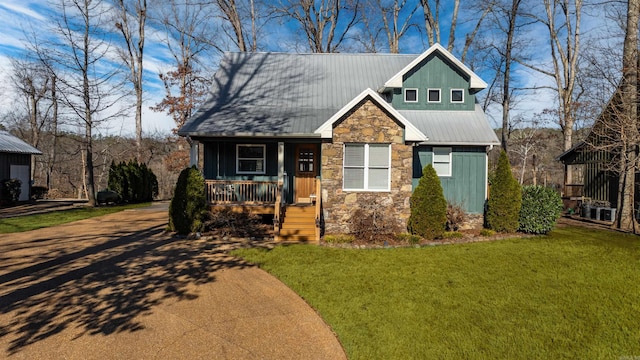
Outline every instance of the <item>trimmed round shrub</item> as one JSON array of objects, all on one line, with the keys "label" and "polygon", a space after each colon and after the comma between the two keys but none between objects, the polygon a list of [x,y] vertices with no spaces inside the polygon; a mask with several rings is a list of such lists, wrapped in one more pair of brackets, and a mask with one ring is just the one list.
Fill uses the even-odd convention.
[{"label": "trimmed round shrub", "polygon": [[181,234],[188,234],[194,232],[200,232],[203,228],[203,221],[207,211],[207,204],[204,179],[202,175],[194,165],[193,167],[183,169],[177,181],[173,197],[169,206],[169,229],[177,232]]},{"label": "trimmed round shrub", "polygon": [[419,182],[410,199],[411,209],[411,213],[408,222],[408,229],[411,234],[418,235],[424,238],[429,239],[441,238],[445,230],[447,219],[447,202],[444,196],[442,186],[435,170],[430,163],[423,170],[423,174]]},{"label": "trimmed round shrub", "polygon": [[555,190],[540,185],[534,186],[522,186],[522,205],[519,220],[519,231],[534,234],[545,234],[552,230],[555,226],[557,221],[561,215],[563,204],[561,197]]},{"label": "trimmed round shrub", "polygon": [[498,232],[515,232],[519,227],[519,219],[522,200],[521,190],[519,184],[512,174],[508,158],[506,153],[503,149],[500,154],[496,171],[492,182],[487,207],[486,220],[489,228]]}]

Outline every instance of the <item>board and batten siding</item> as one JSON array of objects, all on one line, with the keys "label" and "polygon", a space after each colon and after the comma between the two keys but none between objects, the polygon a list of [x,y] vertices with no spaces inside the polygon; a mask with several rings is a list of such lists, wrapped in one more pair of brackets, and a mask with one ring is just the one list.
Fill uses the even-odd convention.
[{"label": "board and batten siding", "polygon": [[[484,147],[454,147],[452,149],[452,172],[451,176],[440,177],[441,183],[445,197],[449,203],[453,203],[461,205],[469,213],[482,214],[484,210],[486,189],[487,169],[487,157]],[[412,181],[413,189],[416,188],[422,175],[422,169],[428,164],[432,164],[433,154],[432,147],[424,146],[414,147],[413,176]]]},{"label": "board and batten siding", "polygon": [[[268,143],[251,141],[241,141],[234,142],[204,142],[204,175],[205,179],[220,180],[242,180],[265,181],[277,181],[278,174],[277,165],[277,143],[273,142]],[[236,169],[236,144],[247,144],[266,145],[265,174],[237,174]]]},{"label": "board and batten siding", "polygon": [[11,165],[30,165],[31,155],[27,154],[7,153],[0,153],[0,181],[3,180],[9,179],[11,175],[10,172]]},{"label": "board and batten siding", "polygon": [[[470,83],[470,79],[453,65],[448,60],[438,53],[433,53],[422,61],[414,70],[407,73],[403,80],[403,89],[395,89],[392,98],[392,104],[395,109],[402,110],[466,110],[473,111],[475,107],[475,95],[469,91]],[[427,103],[427,89],[441,89],[441,101],[438,103]],[[451,89],[464,89],[464,103],[451,103],[450,99],[451,93]],[[418,101],[408,103],[404,101],[404,89],[418,89]]]}]

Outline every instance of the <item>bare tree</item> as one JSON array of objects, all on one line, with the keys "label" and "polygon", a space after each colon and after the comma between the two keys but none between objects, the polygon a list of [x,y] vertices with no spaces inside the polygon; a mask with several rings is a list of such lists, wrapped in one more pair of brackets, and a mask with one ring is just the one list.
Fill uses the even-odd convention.
[{"label": "bare tree", "polygon": [[[269,17],[268,10],[260,5],[263,4],[259,1],[253,0],[216,0],[215,2],[220,12],[220,17],[225,21],[221,28],[227,36],[231,39],[240,52],[255,52],[258,48],[258,33],[264,24],[264,20]],[[230,31],[227,27],[231,27]]]},{"label": "bare tree", "polygon": [[[533,14],[528,15],[545,26],[548,31],[551,63],[551,68],[526,63],[522,64],[554,80],[554,84],[551,88],[557,95],[558,100],[557,121],[563,133],[564,138],[563,149],[568,150],[572,147],[573,141],[572,137],[578,109],[578,101],[581,94],[577,85],[578,63],[580,48],[580,31],[582,7],[582,0],[543,0],[544,10],[544,17]],[[565,183],[573,183],[570,166],[565,175]]]},{"label": "bare tree", "polygon": [[50,84],[51,80],[50,74],[44,66],[40,62],[25,59],[11,58],[12,74],[11,78],[15,89],[24,99],[25,106],[28,117],[30,135],[28,140],[34,147],[38,147],[40,142],[40,134],[47,121],[49,111],[51,107],[44,104],[47,99],[51,88]]},{"label": "bare tree", "polygon": [[[468,8],[464,9],[460,9],[460,0],[444,1],[448,7],[444,13],[450,14],[450,18],[443,23],[449,23],[448,36],[446,47],[450,52],[454,52],[457,38],[456,34],[459,14],[466,13],[462,22],[474,24],[464,36],[464,43],[460,55],[460,60],[465,63],[469,51],[474,41],[486,18],[494,9],[496,0],[491,0],[469,1],[464,3]],[[420,0],[422,6],[428,43],[430,47],[435,43],[442,43],[441,38],[441,18],[442,4],[440,0]]]},{"label": "bare tree", "polygon": [[93,155],[93,130],[101,121],[121,115],[118,107],[123,96],[122,82],[118,78],[119,70],[109,66],[107,55],[111,49],[103,30],[108,17],[108,9],[101,0],[61,0],[58,4],[60,16],[54,20],[52,31],[57,36],[53,39],[39,44],[34,44],[36,52],[53,73],[57,74],[58,93],[65,106],[79,122],[80,127],[84,129],[81,143],[84,180],[84,192],[90,206],[95,206],[95,193]]},{"label": "bare tree", "polygon": [[202,75],[203,67],[200,61],[200,57],[207,57],[214,46],[211,40],[211,36],[213,28],[213,20],[210,9],[204,4],[190,0],[185,3],[174,0],[168,0],[156,16],[157,21],[165,27],[166,33],[166,43],[175,61],[175,69],[160,74],[160,78],[163,82],[165,87],[165,97],[151,109],[155,111],[165,111],[172,116],[176,124],[175,133],[182,126],[204,99],[209,83],[207,76]]},{"label": "bare tree", "polygon": [[309,51],[316,53],[333,53],[338,51],[342,47],[350,32],[359,21],[359,13],[360,7],[359,0],[289,0],[280,4],[275,10],[285,16],[286,18],[291,19],[301,28],[305,35]]},{"label": "bare tree", "polygon": [[408,2],[407,0],[394,0],[390,1],[378,0],[371,2],[366,2],[361,11],[362,19],[364,26],[363,30],[366,34],[361,41],[368,52],[378,52],[378,47],[383,47],[379,44],[379,38],[381,33],[385,34],[387,48],[390,53],[400,53],[400,39],[406,35],[410,29],[414,28],[418,29],[418,24],[413,20],[414,15],[421,5]]},{"label": "bare tree", "polygon": [[635,218],[635,177],[638,166],[638,154],[640,143],[640,134],[638,128],[638,24],[640,13],[640,0],[629,0],[627,11],[622,68],[621,101],[623,114],[619,118],[623,125],[619,127],[620,161],[617,212],[613,227],[638,232],[638,223]]},{"label": "bare tree", "polygon": [[511,70],[514,64],[519,43],[516,39],[516,34],[523,26],[520,22],[521,15],[520,10],[520,6],[523,0],[503,0],[493,4],[490,14],[491,24],[494,36],[483,46],[487,53],[486,57],[492,65],[493,70],[501,81],[501,90],[493,89],[490,100],[500,104],[502,109],[501,126],[501,146],[506,152],[508,149],[508,142],[511,124],[510,119],[510,111],[513,105],[513,100],[515,93],[512,84]]},{"label": "bare tree", "polygon": [[125,49],[119,49],[120,57],[130,71],[129,78],[134,90],[136,98],[135,110],[136,142],[136,157],[139,162],[142,162],[142,116],[143,94],[143,62],[145,39],[145,27],[147,15],[147,4],[146,0],[117,0],[118,10],[115,25],[120,32],[126,45]]}]

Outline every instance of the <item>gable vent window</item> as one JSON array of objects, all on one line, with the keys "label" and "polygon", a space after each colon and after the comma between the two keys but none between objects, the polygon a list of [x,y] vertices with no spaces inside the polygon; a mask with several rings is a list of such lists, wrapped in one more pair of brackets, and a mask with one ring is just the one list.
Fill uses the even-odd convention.
[{"label": "gable vent window", "polygon": [[451,103],[463,103],[464,101],[464,91],[461,89],[452,89],[451,92]]},{"label": "gable vent window", "polygon": [[404,92],[404,101],[407,102],[414,102],[412,103],[418,102],[418,89],[405,89]]},{"label": "gable vent window", "polygon": [[429,103],[440,103],[441,101],[441,89],[428,89],[428,99],[427,99]]},{"label": "gable vent window", "polygon": [[243,145],[239,144],[236,148],[236,154],[237,158],[236,165],[236,173],[241,174],[264,174],[265,170],[266,146],[262,144],[249,144]]},{"label": "gable vent window", "polygon": [[452,171],[451,170],[452,148],[448,147],[433,147],[433,166],[438,176],[451,176]]},{"label": "gable vent window", "polygon": [[383,191],[390,191],[390,144],[345,144],[344,148],[343,187],[344,190]]}]

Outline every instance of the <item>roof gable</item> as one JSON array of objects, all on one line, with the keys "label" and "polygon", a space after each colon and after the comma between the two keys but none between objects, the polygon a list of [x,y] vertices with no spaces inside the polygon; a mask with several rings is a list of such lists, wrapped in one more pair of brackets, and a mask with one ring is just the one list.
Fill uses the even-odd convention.
[{"label": "roof gable", "polygon": [[389,104],[376,92],[370,88],[367,88],[332,116],[328,120],[315,130],[315,133],[319,134],[323,138],[332,138],[333,132],[333,124],[340,119],[364,99],[368,97],[375,103],[389,113],[392,117],[403,125],[405,129],[405,141],[425,141],[429,139],[410,122]]},{"label": "roof gable", "polygon": [[469,76],[470,80],[470,88],[479,90],[487,87],[487,84],[478,76],[448,51],[438,43],[436,43],[419,56],[388,80],[384,83],[384,88],[401,88],[403,85],[403,79],[404,75],[411,71],[421,63],[421,62],[436,51],[442,55],[463,73]]}]

